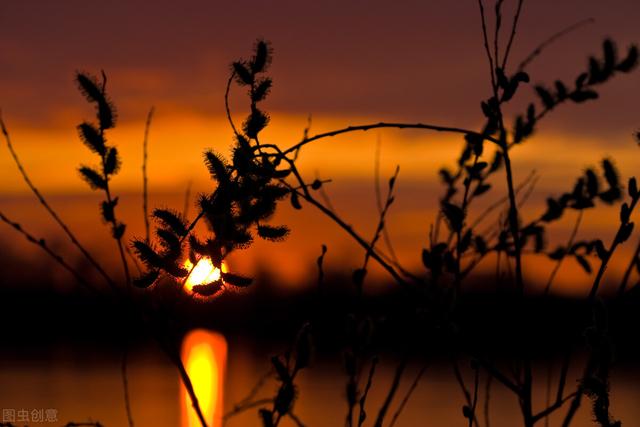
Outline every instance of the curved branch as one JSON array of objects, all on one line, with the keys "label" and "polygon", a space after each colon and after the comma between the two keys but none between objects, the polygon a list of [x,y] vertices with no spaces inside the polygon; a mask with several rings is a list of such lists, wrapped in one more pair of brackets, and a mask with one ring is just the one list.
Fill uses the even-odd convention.
[{"label": "curved branch", "polygon": [[378,122],[380,123],[362,125],[350,126],[340,129],[315,135],[304,139],[296,144],[283,151],[284,155],[292,152],[313,141],[346,133],[358,131],[366,131],[374,129],[386,128],[405,129],[414,129],[429,130],[439,132],[446,132],[467,135],[475,135],[491,141],[495,143],[499,143],[499,141],[493,137],[490,137],[477,132],[461,128],[417,123],[409,124],[411,123]]},{"label": "curved branch", "polygon": [[224,99],[225,103],[225,108],[227,119],[235,135],[239,137],[239,133],[232,119],[229,104],[229,97],[231,85],[236,74],[233,70],[227,82]]}]

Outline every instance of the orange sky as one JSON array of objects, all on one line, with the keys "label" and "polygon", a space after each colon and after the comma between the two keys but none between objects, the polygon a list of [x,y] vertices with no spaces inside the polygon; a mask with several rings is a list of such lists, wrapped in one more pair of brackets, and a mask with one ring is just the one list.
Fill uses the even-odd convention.
[{"label": "orange sky", "polygon": [[[380,121],[418,121],[476,129],[482,122],[478,101],[488,96],[489,88],[476,3],[468,2],[452,7],[452,1],[412,1],[391,7],[384,2],[246,2],[234,4],[205,0],[147,2],[139,1],[93,2],[70,0],[63,2],[39,1],[0,3],[0,106],[15,144],[35,182],[50,195],[88,193],[74,169],[92,158],[76,137],[75,125],[92,114],[73,84],[73,71],[108,72],[110,92],[119,112],[119,122],[111,137],[124,155],[123,170],[114,183],[118,192],[133,194],[140,189],[141,142],[145,115],[152,104],[157,111],[150,137],[150,189],[158,201],[164,193],[178,201],[190,180],[196,191],[206,191],[208,183],[200,153],[208,146],[224,152],[231,142],[232,134],[224,118],[223,94],[231,60],[248,55],[253,41],[258,35],[273,41],[276,56],[270,72],[276,85],[265,107],[271,114],[272,124],[265,132],[265,139],[286,146],[299,141],[309,113],[313,118],[312,133],[358,124]],[[382,175],[387,177],[398,163],[401,168],[399,198],[389,223],[411,263],[415,265],[437,202],[437,168],[453,163],[462,139],[413,131],[373,131],[319,142],[302,153],[301,168],[307,177],[333,178],[329,191],[342,203],[340,210],[367,235],[371,234],[374,218],[372,175],[377,138],[382,142]],[[572,179],[604,156],[613,156],[626,176],[636,169],[638,153],[630,134],[640,125],[637,103],[640,86],[640,72],[618,78],[601,89],[600,101],[580,106],[563,106],[544,122],[538,136],[513,153],[517,179],[522,179],[534,169],[542,174],[531,205],[537,213],[546,194],[569,190]],[[584,69],[588,54],[599,53],[601,40],[607,35],[617,40],[622,48],[639,39],[640,4],[635,1],[564,0],[561,5],[546,0],[527,3],[512,55],[517,62],[547,36],[582,18],[594,17],[597,21],[553,45],[529,70],[534,83],[572,77]],[[324,236],[339,236],[335,231],[310,240],[294,235],[276,257],[286,271],[305,271]],[[6,150],[0,153],[0,207],[21,217],[26,206],[14,201],[25,190]],[[231,103],[239,121],[245,112],[243,93],[236,89]],[[593,231],[615,216],[615,211],[590,220]],[[534,97],[529,87],[519,96],[527,102]],[[325,231],[334,226],[315,218]],[[293,259],[302,247],[305,261]],[[519,112],[524,102],[515,102],[512,112]],[[343,238],[337,246],[349,246]]]}]

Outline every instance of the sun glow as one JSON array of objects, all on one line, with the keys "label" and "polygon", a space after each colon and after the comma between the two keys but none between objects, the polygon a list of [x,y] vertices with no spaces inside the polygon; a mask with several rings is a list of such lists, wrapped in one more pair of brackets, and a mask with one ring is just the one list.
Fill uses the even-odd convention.
[{"label": "sun glow", "polygon": [[[216,427],[221,425],[222,415],[222,398],[227,351],[227,344],[225,338],[220,334],[205,330],[199,329],[190,332],[185,338],[182,345],[182,358],[184,362],[204,417],[209,426]],[[201,424],[193,408],[190,396],[182,384],[181,388],[182,414],[182,427],[200,427]]]},{"label": "sun glow", "polygon": [[[192,291],[194,285],[202,285],[220,280],[221,276],[221,270],[213,265],[212,260],[208,257],[202,257],[196,264],[194,269],[193,264],[188,258],[184,264],[184,268],[191,272],[185,284],[188,290]],[[222,272],[227,272],[226,264],[222,263]]]}]

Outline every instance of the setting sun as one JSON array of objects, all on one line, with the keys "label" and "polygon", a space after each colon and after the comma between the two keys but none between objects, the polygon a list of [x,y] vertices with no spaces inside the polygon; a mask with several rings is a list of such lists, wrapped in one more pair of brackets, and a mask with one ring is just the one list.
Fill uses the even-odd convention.
[{"label": "setting sun", "polygon": [[[215,267],[209,257],[202,257],[193,268],[193,263],[188,259],[184,262],[184,268],[191,272],[185,284],[189,291],[193,291],[193,286],[206,284],[217,281],[221,278],[221,272],[219,268]],[[227,272],[226,264],[222,263],[222,272]]]}]

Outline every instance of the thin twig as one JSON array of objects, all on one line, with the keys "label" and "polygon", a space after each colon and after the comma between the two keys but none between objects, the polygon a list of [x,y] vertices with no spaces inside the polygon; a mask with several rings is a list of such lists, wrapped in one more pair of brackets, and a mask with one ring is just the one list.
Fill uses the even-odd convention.
[{"label": "thin twig", "polygon": [[495,91],[497,87],[495,75],[494,61],[490,50],[487,30],[486,19],[484,9],[484,5],[482,0],[478,0],[479,7],[480,11],[481,21],[485,51],[488,61],[490,69],[491,84]]},{"label": "thin twig", "polygon": [[628,283],[633,267],[638,265],[640,254],[640,242],[639,242],[633,255],[626,269],[618,291],[617,297],[620,298],[623,296],[626,290]]},{"label": "thin twig", "polygon": [[410,386],[397,409],[393,415],[390,423],[388,427],[392,427],[394,426],[402,411],[403,411],[411,396],[417,387],[419,382],[426,370],[428,365],[424,364],[414,379],[414,380]]},{"label": "thin twig", "polygon": [[540,412],[533,417],[533,421],[536,422],[545,417],[546,417],[561,407],[565,403],[569,400],[577,396],[578,392],[577,391],[571,393],[555,403],[549,407]]},{"label": "thin twig", "polygon": [[[506,67],[508,59],[514,39],[515,39],[516,31],[524,0],[519,0],[517,10],[514,19],[511,33],[503,59],[501,67],[504,70]],[[496,56],[496,61],[498,60]]]},{"label": "thin twig", "polygon": [[[254,401],[255,398],[265,384],[267,380],[273,376],[273,370],[269,369],[260,377],[256,383],[252,388],[247,396],[234,405],[233,409],[227,413],[224,417],[227,418],[233,416],[233,412],[239,408],[244,406]],[[270,402],[273,399],[269,399]]]},{"label": "thin twig", "polygon": [[[385,218],[394,200],[394,195],[395,181],[396,183],[399,172],[399,166],[397,166],[393,176],[391,177],[388,193],[382,210],[380,213],[378,224],[371,241],[366,251],[363,263],[362,270],[366,272],[368,262],[374,251],[376,244],[380,237],[385,227]],[[362,293],[362,285],[360,282],[358,291]]]},{"label": "thin twig", "polygon": [[227,82],[224,99],[225,103],[225,108],[227,119],[234,133],[234,135],[238,136],[240,135],[233,121],[229,105],[229,97],[231,85],[236,74],[233,70]]},{"label": "thin twig", "polygon": [[539,45],[521,62],[517,68],[518,71],[522,71],[535,59],[540,55],[545,48],[554,42],[566,35],[572,32],[585,25],[594,23],[596,21],[592,18],[588,18],[580,21],[554,34]]},{"label": "thin twig", "polygon": [[562,427],[569,427],[573,419],[581,404],[581,400],[584,392],[582,384],[580,384],[577,391],[567,397],[572,399],[571,403],[563,421]]},{"label": "thin twig", "polygon": [[385,416],[392,402],[399,385],[402,376],[406,367],[408,360],[408,355],[405,355],[401,361],[398,365],[391,385],[383,404],[380,409],[378,415],[374,424],[374,427],[381,427]]},{"label": "thin twig", "polygon": [[473,423],[473,420],[476,420],[476,424],[477,422],[476,410],[479,394],[479,376],[480,370],[476,367],[474,378],[474,390],[472,403],[470,408],[472,415],[469,420],[469,427],[472,427]]},{"label": "thin twig", "polygon": [[189,180],[186,187],[185,194],[183,210],[182,215],[183,218],[188,218],[189,210],[189,206],[191,205],[190,200],[191,196],[192,180]]},{"label": "thin twig", "polygon": [[497,0],[495,4],[495,8],[494,9],[496,21],[495,20],[494,43],[494,57],[497,65],[499,62],[499,38],[500,30],[502,22],[502,15],[501,11],[504,0]]},{"label": "thin twig", "polygon": [[556,396],[556,402],[561,401],[563,395],[567,377],[571,361],[571,349],[569,348],[565,354],[565,355],[561,369],[559,381]]},{"label": "thin twig", "polygon": [[[380,171],[381,149],[381,139],[379,134],[376,143],[376,149],[374,165],[374,177],[376,201],[378,209],[378,214],[381,215],[384,209],[380,181]],[[384,241],[391,259],[396,267],[400,264],[392,244],[387,227],[385,226],[382,231]]]},{"label": "thin twig", "polygon": [[485,390],[484,413],[485,427],[490,427],[490,406],[491,388],[493,376],[491,375],[487,375]]},{"label": "thin twig", "polygon": [[360,408],[358,420],[358,427],[361,427],[364,422],[366,418],[365,406],[368,395],[371,388],[376,367],[379,359],[375,357],[371,359],[371,364],[367,380],[364,391],[359,401],[359,406]]},{"label": "thin twig", "polygon": [[[553,360],[551,357],[547,362],[546,388],[545,391],[545,403],[546,407],[551,407],[551,392],[553,373]],[[545,423],[545,427],[549,427],[549,419],[547,415],[544,418]]]},{"label": "thin twig", "polygon": [[148,140],[149,132],[154,112],[154,107],[151,107],[146,118],[143,142],[143,162],[142,166],[143,184],[143,211],[146,236],[146,242],[150,243],[150,230],[148,206],[148,177],[147,173],[148,155]]},{"label": "thin twig", "polygon": [[273,403],[273,398],[265,398],[245,403],[241,405],[237,405],[230,411],[226,413],[223,417],[223,426],[227,420],[247,410],[261,406]]},{"label": "thin twig", "polygon": [[324,185],[317,190],[320,195],[320,196],[324,203],[327,208],[333,212],[335,212],[336,211],[334,206],[328,194],[325,189]]},{"label": "thin twig", "polygon": [[123,384],[125,406],[129,427],[134,427],[134,423],[131,406],[129,389],[128,374],[127,370],[128,360],[129,345],[127,340],[124,345],[122,358],[121,363],[121,376]]},{"label": "thin twig", "polygon": [[[452,365],[454,370],[454,374],[460,388],[465,398],[465,403],[466,401],[467,406],[471,407],[472,403],[472,399],[471,395],[466,386],[464,382],[464,379],[460,370],[458,362],[455,358],[452,361]],[[471,421],[475,422],[476,426],[479,426],[478,421],[474,411],[472,414]]]},{"label": "thin twig", "polygon": [[[621,222],[615,237],[610,247],[606,252],[604,257],[601,261],[600,266],[588,297],[589,302],[593,302],[595,299],[602,279],[607,268],[609,262],[618,246],[621,242],[619,237],[623,230],[629,223]],[[640,198],[640,196],[636,197],[633,197],[629,206],[629,216],[633,212]]]},{"label": "thin twig", "polygon": [[[505,195],[487,207],[476,219],[472,224],[470,228],[474,229],[493,211],[501,206],[508,201],[508,195]],[[534,170],[516,187],[516,194],[519,194],[523,187],[529,184],[536,176],[536,171]]]},{"label": "thin twig", "polygon": [[[483,136],[477,132],[461,128],[434,125],[419,123],[410,124],[408,123],[394,123],[380,122],[380,123],[352,126],[324,133],[319,134],[306,138],[294,145],[283,151],[284,155],[297,150],[303,146],[313,141],[329,137],[332,137],[346,133],[358,131],[366,131],[374,129],[386,128],[405,129],[419,129],[440,132],[459,133],[457,134]],[[493,137],[482,136],[487,139],[495,143],[499,142]]]},{"label": "thin twig", "polygon": [[192,406],[202,426],[203,427],[208,427],[205,419],[192,383],[188,373],[184,365],[178,352],[169,348],[167,344],[166,344],[165,350],[172,360],[178,369],[182,381],[189,396],[192,403]]},{"label": "thin twig", "polygon": [[[560,268],[565,257],[564,256],[557,260],[556,264],[548,279],[547,283],[544,290],[544,295],[547,295]],[[584,210],[580,209],[578,213],[574,226],[566,246],[569,249],[573,244],[579,228],[583,215]]]},{"label": "thin twig", "polygon": [[322,244],[321,249],[321,255],[317,258],[316,263],[318,270],[318,290],[319,292],[322,288],[324,281],[325,272],[324,271],[324,261],[327,251],[327,246],[324,244]]},{"label": "thin twig", "polygon": [[293,413],[292,412],[288,412],[287,415],[298,427],[305,427],[305,425],[300,419],[300,418]]}]

